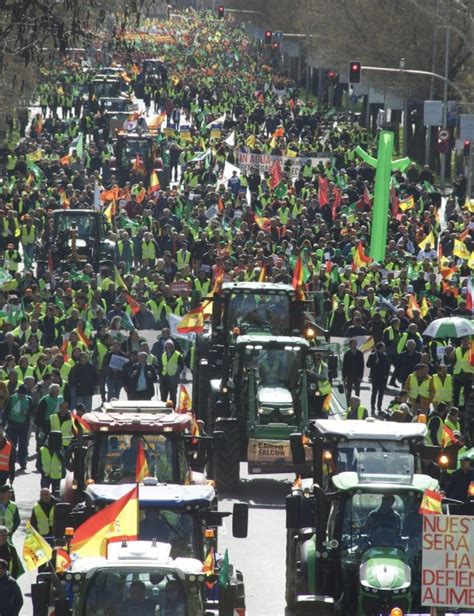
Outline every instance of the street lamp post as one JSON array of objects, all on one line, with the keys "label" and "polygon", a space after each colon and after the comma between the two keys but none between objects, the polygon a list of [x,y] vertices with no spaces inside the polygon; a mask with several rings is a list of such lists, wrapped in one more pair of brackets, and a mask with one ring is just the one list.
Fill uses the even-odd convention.
[{"label": "street lamp post", "polygon": [[[447,129],[447,107],[448,103],[449,63],[450,28],[446,28],[445,49],[445,59],[444,78],[445,76],[443,95],[443,114],[442,118],[443,122],[443,129]],[[440,153],[440,160],[441,165],[440,172],[440,186],[441,190],[445,190],[446,178],[446,167],[447,157],[446,153]]]}]

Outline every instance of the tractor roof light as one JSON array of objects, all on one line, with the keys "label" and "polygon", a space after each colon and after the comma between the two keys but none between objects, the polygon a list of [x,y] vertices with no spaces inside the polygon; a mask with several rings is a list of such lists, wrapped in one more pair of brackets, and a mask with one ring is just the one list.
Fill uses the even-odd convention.
[{"label": "tractor roof light", "polygon": [[390,613],[390,616],[403,616],[403,612],[400,608],[396,607],[392,609]]},{"label": "tractor roof light", "polygon": [[329,450],[324,450],[322,455],[323,461],[326,463],[328,463],[332,462],[333,458],[332,452]]},{"label": "tractor roof light", "polygon": [[73,537],[74,533],[74,528],[72,527],[66,527],[64,533],[65,536],[68,537]]},{"label": "tractor roof light", "polygon": [[438,459],[438,463],[441,468],[447,468],[447,467],[449,464],[449,459],[447,455],[445,454],[441,454]]},{"label": "tractor roof light", "polygon": [[204,532],[204,538],[208,539],[212,539],[215,538],[215,530],[213,529],[205,529]]}]

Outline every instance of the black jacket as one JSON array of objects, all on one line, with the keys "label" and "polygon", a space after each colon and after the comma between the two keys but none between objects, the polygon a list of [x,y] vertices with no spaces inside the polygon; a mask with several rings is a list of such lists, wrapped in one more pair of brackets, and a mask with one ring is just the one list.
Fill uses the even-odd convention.
[{"label": "black jacket", "polygon": [[[125,386],[127,392],[132,394],[137,392],[138,382],[142,365],[138,363],[134,363],[126,373]],[[156,383],[158,379],[158,375],[154,366],[148,364],[144,366],[146,386],[146,393],[151,397],[154,392],[154,383]]]},{"label": "black jacket", "polygon": [[79,361],[71,370],[69,377],[69,385],[76,388],[76,396],[89,396],[94,394],[98,379],[98,375],[96,367],[92,363],[81,364]]},{"label": "black jacket", "polygon": [[367,366],[370,370],[370,378],[374,381],[382,381],[387,379],[390,371],[390,361],[386,353],[380,353],[377,351],[373,351],[369,356],[367,362]]},{"label": "black jacket", "polygon": [[23,597],[19,586],[15,579],[7,574],[0,578],[0,616],[18,616],[23,605]]},{"label": "black jacket", "polygon": [[362,379],[364,375],[364,357],[362,352],[357,348],[354,354],[350,349],[344,354],[343,361],[342,372],[343,378],[353,378]]}]

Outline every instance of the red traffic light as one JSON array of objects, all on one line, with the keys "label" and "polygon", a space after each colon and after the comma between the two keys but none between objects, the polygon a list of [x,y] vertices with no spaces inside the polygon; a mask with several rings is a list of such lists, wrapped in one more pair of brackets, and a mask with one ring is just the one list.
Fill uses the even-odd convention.
[{"label": "red traffic light", "polygon": [[470,155],[471,147],[471,141],[469,140],[464,140],[463,148],[464,150],[464,154],[465,156],[469,156]]},{"label": "red traffic light", "polygon": [[349,82],[354,84],[355,83],[360,83],[361,75],[361,63],[359,62],[354,61],[350,63],[349,72]]},{"label": "red traffic light", "polygon": [[275,41],[275,42],[272,43],[272,48],[276,50],[279,49],[279,43]]},{"label": "red traffic light", "polygon": [[273,34],[272,31],[268,30],[264,32],[264,44],[267,45],[271,45],[272,43]]},{"label": "red traffic light", "polygon": [[218,8],[218,15],[221,19],[222,18],[224,17],[225,9],[224,5],[219,5]]},{"label": "red traffic light", "polygon": [[327,77],[332,80],[333,79],[337,78],[338,74],[336,71],[330,70],[327,73]]}]

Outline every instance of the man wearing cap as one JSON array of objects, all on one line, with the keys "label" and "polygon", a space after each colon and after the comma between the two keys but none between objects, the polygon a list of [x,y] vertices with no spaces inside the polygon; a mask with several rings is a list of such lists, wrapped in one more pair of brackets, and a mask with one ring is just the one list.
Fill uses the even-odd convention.
[{"label": "man wearing cap", "polygon": [[33,411],[31,397],[27,395],[27,390],[26,386],[22,384],[18,388],[17,392],[9,397],[2,418],[2,424],[7,427],[6,432],[16,452],[18,461],[22,470],[26,470],[28,442],[28,435],[30,419]]},{"label": "man wearing cap", "polygon": [[15,475],[15,449],[10,440],[6,438],[4,429],[0,427],[0,485],[5,484],[8,479],[12,485]]},{"label": "man wearing cap", "polygon": [[160,389],[161,400],[165,401],[169,398],[173,403],[176,406],[177,391],[180,375],[184,367],[184,360],[182,354],[176,350],[173,340],[171,338],[165,341],[164,351],[159,359]]},{"label": "man wearing cap", "polygon": [[0,525],[8,528],[10,539],[20,524],[20,517],[18,507],[15,502],[11,501],[12,495],[12,490],[10,486],[6,485],[2,485],[0,488]]}]

